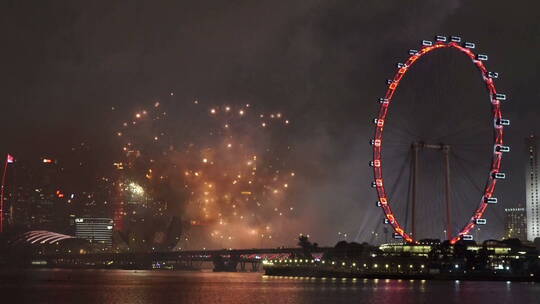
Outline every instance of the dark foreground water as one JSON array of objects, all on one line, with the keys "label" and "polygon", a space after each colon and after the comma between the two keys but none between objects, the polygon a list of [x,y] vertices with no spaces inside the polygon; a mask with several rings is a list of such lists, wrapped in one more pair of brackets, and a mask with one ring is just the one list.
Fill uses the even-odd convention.
[{"label": "dark foreground water", "polygon": [[427,281],[391,280],[282,278],[265,276],[259,273],[221,273],[203,272],[108,270],[37,270],[15,271],[0,271],[0,304],[13,303],[98,303],[102,304],[117,303],[222,303],[230,304],[253,303],[261,304],[268,303],[276,304],[287,303],[374,303],[381,304],[424,303],[444,304],[455,303],[463,304],[472,303],[540,303],[540,284],[534,283]]}]

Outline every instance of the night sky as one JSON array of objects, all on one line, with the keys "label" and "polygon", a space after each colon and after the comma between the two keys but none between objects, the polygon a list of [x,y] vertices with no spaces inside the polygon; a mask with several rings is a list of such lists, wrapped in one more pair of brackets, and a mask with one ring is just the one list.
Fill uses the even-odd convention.
[{"label": "night sky", "polygon": [[[368,143],[373,131],[372,120],[377,112],[377,99],[386,91],[385,79],[392,77],[396,62],[406,59],[409,48],[420,48],[419,41],[432,38],[435,34],[458,35],[477,44],[478,51],[489,55],[488,67],[500,73],[497,84],[500,91],[508,94],[510,101],[502,107],[506,117],[513,121],[505,137],[513,151],[503,160],[503,168],[510,176],[496,191],[502,203],[486,213],[490,224],[484,237],[500,237],[502,233],[502,210],[524,202],[524,138],[532,131],[540,132],[539,116],[540,24],[540,4],[536,1],[462,1],[452,0],[422,1],[354,0],[331,1],[37,1],[5,0],[0,3],[0,46],[1,154],[10,153],[21,160],[48,156],[72,163],[84,162],[77,180],[83,185],[90,179],[107,173],[119,153],[114,134],[124,116],[156,100],[173,105],[176,112],[168,116],[183,116],[195,99],[208,105],[227,103],[233,105],[250,103],[269,111],[284,111],[294,124],[280,136],[295,145],[293,157],[299,177],[293,197],[299,208],[297,231],[291,231],[291,240],[299,232],[308,233],[321,244],[333,244],[341,231],[349,234],[349,240],[370,241],[370,232],[382,218],[374,204],[376,197],[370,186],[373,174],[367,165],[372,156]],[[441,115],[445,113],[425,112],[417,115]]]}]

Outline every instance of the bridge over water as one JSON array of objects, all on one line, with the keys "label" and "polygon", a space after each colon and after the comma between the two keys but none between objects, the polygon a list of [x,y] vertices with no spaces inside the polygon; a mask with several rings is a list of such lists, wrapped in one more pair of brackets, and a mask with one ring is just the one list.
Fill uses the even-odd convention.
[{"label": "bridge over water", "polygon": [[[212,262],[215,271],[258,271],[263,260],[270,259],[284,259],[304,256],[304,250],[301,248],[263,248],[261,249],[235,249],[182,251],[162,252],[136,253],[102,253],[80,254],[63,254],[45,255],[33,257],[31,264],[37,267],[95,268],[143,269],[161,268],[170,269],[199,269],[204,262]],[[320,258],[324,252],[331,247],[322,247],[311,250],[313,257]]]}]

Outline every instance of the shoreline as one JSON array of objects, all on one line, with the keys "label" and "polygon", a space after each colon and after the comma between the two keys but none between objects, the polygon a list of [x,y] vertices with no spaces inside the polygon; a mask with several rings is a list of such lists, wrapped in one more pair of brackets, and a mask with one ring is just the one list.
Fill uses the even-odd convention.
[{"label": "shoreline", "polygon": [[481,272],[464,274],[438,273],[438,274],[426,272],[422,273],[403,273],[381,272],[366,272],[347,269],[341,269],[337,268],[331,269],[325,269],[315,266],[304,266],[300,267],[290,266],[273,266],[264,265],[264,274],[268,276],[287,277],[299,277],[330,278],[345,278],[368,279],[385,279],[408,280],[422,280],[445,281],[498,281],[521,282],[540,282],[540,278],[535,276],[527,275],[515,275]]}]

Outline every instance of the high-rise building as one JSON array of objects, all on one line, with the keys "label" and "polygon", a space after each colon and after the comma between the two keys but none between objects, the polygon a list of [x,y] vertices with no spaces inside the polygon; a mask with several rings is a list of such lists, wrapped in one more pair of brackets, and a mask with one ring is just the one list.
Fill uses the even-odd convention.
[{"label": "high-rise building", "polygon": [[75,233],[77,238],[85,239],[95,244],[102,244],[109,249],[112,245],[113,220],[109,218],[75,218]]},{"label": "high-rise building", "polygon": [[527,240],[534,241],[535,238],[540,237],[540,200],[539,193],[540,187],[539,180],[537,146],[537,139],[535,135],[530,135],[526,140],[527,155],[526,174],[526,207],[527,229]]},{"label": "high-rise building", "polygon": [[522,240],[527,240],[527,234],[526,215],[525,208],[521,207],[515,208],[504,208],[505,214],[505,239],[516,238]]},{"label": "high-rise building", "polygon": [[11,165],[10,171],[7,179],[5,196],[9,206],[9,227],[15,229],[60,231],[65,232],[69,225],[68,217],[70,205],[68,195],[63,188],[65,176],[61,167],[56,160],[45,158],[40,159],[18,160]]}]

